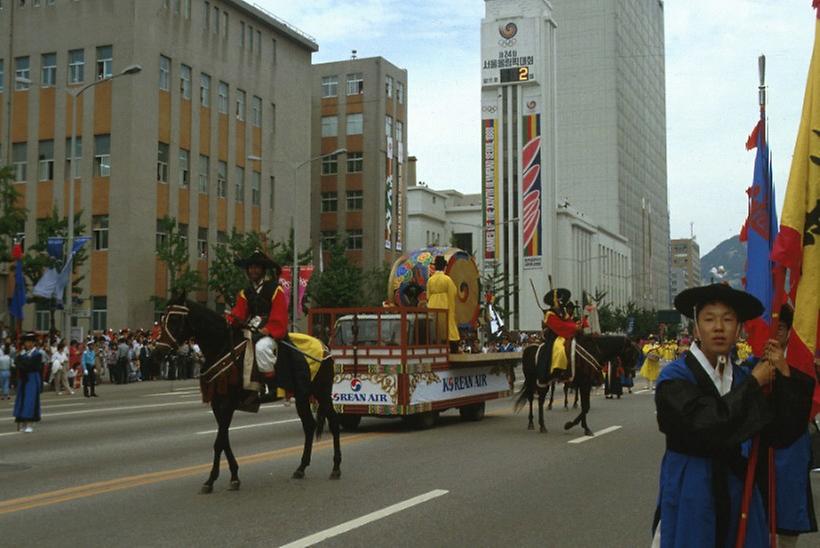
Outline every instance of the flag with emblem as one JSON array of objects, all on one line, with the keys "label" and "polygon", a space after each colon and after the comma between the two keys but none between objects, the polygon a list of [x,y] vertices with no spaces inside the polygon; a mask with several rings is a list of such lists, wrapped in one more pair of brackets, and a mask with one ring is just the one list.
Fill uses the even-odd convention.
[{"label": "flag with emblem", "polygon": [[[818,329],[820,322],[820,229],[820,18],[815,23],[815,37],[812,59],[810,64],[801,121],[796,141],[788,183],[785,194],[779,233],[775,241],[771,257],[779,268],[789,270],[789,293],[795,308],[793,327],[788,345],[788,363],[814,377],[814,361],[817,349]],[[815,385],[813,414],[820,411],[820,385]],[[813,6],[820,9],[820,0],[814,0]]]}]

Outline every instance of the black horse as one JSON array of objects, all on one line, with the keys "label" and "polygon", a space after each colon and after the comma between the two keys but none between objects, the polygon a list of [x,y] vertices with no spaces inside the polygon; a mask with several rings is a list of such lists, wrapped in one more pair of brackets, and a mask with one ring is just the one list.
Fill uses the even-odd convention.
[{"label": "black horse", "polygon": [[[225,453],[231,475],[229,490],[239,490],[238,464],[231,448],[229,438],[229,430],[235,410],[258,411],[258,402],[251,392],[243,389],[243,361],[241,355],[233,356],[233,348],[243,340],[241,330],[230,329],[221,315],[199,304],[176,296],[170,302],[161,320],[161,332],[154,355],[155,359],[161,359],[168,352],[177,348],[180,341],[193,337],[198,343],[204,357],[200,385],[203,402],[209,403],[218,425],[218,431],[214,444],[214,457],[211,472],[201,489],[201,493],[212,493],[213,484],[218,477],[221,452]],[[322,433],[326,418],[333,437],[333,467],[330,478],[337,479],[341,476],[340,428],[337,415],[334,410],[331,397],[333,382],[333,359],[328,357],[322,360],[318,373],[310,383],[307,393],[295,393],[296,409],[302,424],[305,439],[301,462],[292,477],[298,479],[304,478],[306,468],[310,463],[314,434],[317,439]],[[318,416],[314,419],[310,406],[311,396],[318,402]],[[254,347],[249,344],[246,351],[252,352]],[[217,370],[210,370],[218,361]],[[221,359],[229,355],[229,360]]]},{"label": "black horse", "polygon": [[[581,402],[581,412],[576,418],[565,423],[564,429],[568,430],[580,423],[586,435],[594,435],[587,423],[586,418],[590,408],[591,387],[601,385],[603,381],[602,368],[606,362],[620,357],[623,363],[634,363],[640,350],[626,337],[618,336],[576,335],[575,371],[570,385],[579,390]],[[543,385],[537,382],[536,373],[536,359],[539,345],[529,345],[523,349],[522,359],[525,381],[515,404],[515,410],[519,411],[528,400],[529,406],[528,429],[534,429],[533,414],[533,401],[535,393],[538,392],[539,419],[540,433],[548,432],[544,421],[544,403],[550,387],[572,374],[570,365],[567,371],[559,370],[554,371]],[[568,363],[572,363],[572,346],[568,340],[565,346]]]}]

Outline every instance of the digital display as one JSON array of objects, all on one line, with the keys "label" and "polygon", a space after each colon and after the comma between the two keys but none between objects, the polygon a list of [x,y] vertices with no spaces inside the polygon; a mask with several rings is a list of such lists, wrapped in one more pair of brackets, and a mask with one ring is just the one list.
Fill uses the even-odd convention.
[{"label": "digital display", "polygon": [[501,83],[525,82],[530,79],[530,72],[529,67],[520,67],[504,68],[500,70],[500,77]]}]

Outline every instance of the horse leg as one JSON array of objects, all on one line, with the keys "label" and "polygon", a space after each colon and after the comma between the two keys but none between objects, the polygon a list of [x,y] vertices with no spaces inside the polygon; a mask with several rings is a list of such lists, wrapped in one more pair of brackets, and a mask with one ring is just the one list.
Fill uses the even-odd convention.
[{"label": "horse leg", "polygon": [[574,399],[573,408],[576,409],[578,408],[579,396],[579,390],[576,386],[576,388],[574,388]]},{"label": "horse leg", "polygon": [[552,408],[554,398],[555,388],[555,384],[552,384],[549,389],[549,399],[547,407],[548,410],[551,410]]},{"label": "horse leg", "polygon": [[241,482],[238,477],[238,464],[230,446],[229,435],[229,430],[235,410],[232,406],[225,409],[223,443],[223,447],[228,464],[231,476],[229,487],[229,490],[234,491],[239,490]]},{"label": "horse leg", "polygon": [[212,403],[212,412],[218,424],[218,431],[213,445],[214,453],[212,467],[208,478],[201,487],[200,493],[205,494],[210,494],[213,490],[213,485],[219,475],[219,471],[221,455],[223,448],[223,428],[224,418],[222,408],[215,403]]},{"label": "horse leg", "polygon": [[528,426],[528,430],[534,430],[534,422],[533,407],[534,393],[531,388],[528,394],[529,407]]},{"label": "horse leg", "polygon": [[590,436],[594,435],[593,431],[588,426],[586,418],[590,408],[590,395],[591,387],[588,385],[584,385],[580,387],[581,397],[581,413],[580,417],[582,426],[584,430],[585,435]]},{"label": "horse leg", "polygon": [[305,438],[303,452],[299,467],[292,473],[292,478],[297,479],[302,479],[305,475],[305,470],[310,463],[314,433],[315,433],[316,423],[311,412],[308,394],[297,394],[296,399],[296,405],[297,413],[301,421]]},{"label": "horse leg", "polygon": [[540,427],[539,429],[540,433],[546,433],[547,431],[544,420],[544,404],[546,397],[546,389],[539,389],[538,394],[539,418],[539,423]]},{"label": "horse leg", "polygon": [[564,383],[563,389],[564,395],[564,410],[568,409],[568,400],[569,392],[570,388],[569,383]]},{"label": "horse leg", "polygon": [[338,417],[332,404],[329,395],[326,400],[319,405],[323,408],[323,414],[326,416],[333,439],[333,446],[334,450],[333,461],[333,468],[329,479],[339,479],[341,475],[340,465],[342,461],[340,443],[340,429]]}]

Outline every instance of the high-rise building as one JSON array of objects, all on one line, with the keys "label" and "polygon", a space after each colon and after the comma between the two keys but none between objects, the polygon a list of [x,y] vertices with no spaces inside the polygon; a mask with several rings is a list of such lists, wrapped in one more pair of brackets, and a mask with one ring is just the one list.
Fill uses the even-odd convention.
[{"label": "high-rise building", "polygon": [[669,219],[667,199],[664,52],[664,9],[662,0],[551,0],[556,22],[558,131],[558,197],[594,218],[609,231],[626,237],[631,253],[632,298],[642,307],[661,309],[669,307]]},{"label": "high-rise building", "polygon": [[671,291],[673,296],[685,289],[701,285],[701,268],[699,250],[699,245],[695,238],[671,239]]},{"label": "high-rise building", "polygon": [[344,60],[314,65],[312,81],[312,149],[314,158],[343,148],[346,152],[324,158],[313,165],[311,182],[313,215],[311,230],[315,253],[325,250],[343,236],[347,255],[354,263],[366,269],[392,262],[402,254],[406,241],[406,222],[407,110],[407,71],[397,67],[381,57]]},{"label": "high-rise building", "polygon": [[[213,246],[225,241],[232,230],[268,232],[273,240],[286,240],[293,216],[299,228],[298,248],[307,246],[310,208],[308,174],[292,167],[310,156],[310,97],[302,92],[311,86],[311,54],[318,49],[315,40],[249,3],[238,0],[112,0],[108,1],[2,2],[0,21],[0,81],[2,85],[2,155],[15,166],[15,185],[30,216],[23,230],[27,241],[35,240],[37,223],[56,207],[62,217],[67,213],[72,102],[72,93],[98,80],[120,73],[126,66],[141,65],[142,72],[96,85],[78,98],[75,203],[92,242],[86,267],[79,325],[89,329],[147,327],[156,314],[150,297],[167,295],[168,275],[156,256],[156,243],[164,238],[158,220],[172,216],[187,235],[191,266],[206,276]],[[32,314],[34,306],[27,308],[26,318],[37,317],[36,327],[47,328],[47,314]],[[213,295],[202,292],[191,297],[214,304]]]}]

